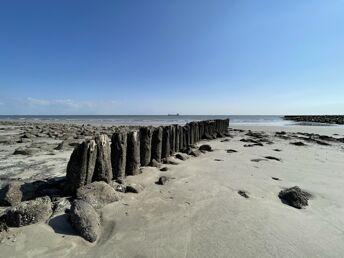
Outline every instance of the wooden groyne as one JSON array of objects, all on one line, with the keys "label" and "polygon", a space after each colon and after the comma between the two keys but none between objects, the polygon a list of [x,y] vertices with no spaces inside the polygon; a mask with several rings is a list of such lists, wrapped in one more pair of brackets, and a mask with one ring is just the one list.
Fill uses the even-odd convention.
[{"label": "wooden groyne", "polygon": [[308,122],[319,123],[338,124],[344,124],[344,115],[302,115],[298,116],[294,115],[289,115],[291,116],[284,116],[285,121],[286,120],[290,120],[298,122]]},{"label": "wooden groyne", "polygon": [[225,136],[229,125],[229,119],[219,120],[211,120],[191,122],[183,126],[179,125],[171,125],[156,127],[142,127],[137,130],[133,130],[119,129],[113,132],[111,139],[106,135],[99,135],[91,140],[87,140],[75,147],[68,162],[65,189],[65,193],[73,195],[78,188],[95,181],[104,181],[108,183],[112,180],[122,180],[124,177],[140,173],[140,166],[151,166],[164,161],[176,152],[183,152],[202,139],[213,139]]}]

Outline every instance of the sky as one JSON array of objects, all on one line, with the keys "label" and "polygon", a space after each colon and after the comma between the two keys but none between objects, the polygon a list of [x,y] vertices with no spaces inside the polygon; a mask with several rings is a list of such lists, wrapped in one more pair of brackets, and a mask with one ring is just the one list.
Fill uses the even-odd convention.
[{"label": "sky", "polygon": [[38,0],[12,0],[0,2],[0,115],[135,115],[178,113],[183,114],[225,115],[266,114],[276,115],[293,114],[344,114],[344,0],[290,0],[286,1],[266,0],[155,0],[60,0],[56,1]]}]

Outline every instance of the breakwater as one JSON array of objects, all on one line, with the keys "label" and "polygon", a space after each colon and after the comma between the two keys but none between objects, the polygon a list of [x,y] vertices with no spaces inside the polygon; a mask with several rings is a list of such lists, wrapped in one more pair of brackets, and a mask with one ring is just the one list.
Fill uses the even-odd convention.
[{"label": "breakwater", "polygon": [[344,124],[344,115],[303,115],[299,116],[293,115],[291,116],[284,116],[285,121],[286,120],[290,120],[298,122],[308,122],[319,123],[338,124]]},{"label": "breakwater", "polygon": [[122,180],[124,177],[140,173],[140,166],[154,166],[164,161],[176,152],[183,152],[202,139],[214,139],[218,137],[224,137],[227,132],[229,124],[229,119],[217,119],[215,120],[198,121],[188,123],[183,126],[179,125],[171,125],[155,127],[142,127],[134,130],[119,128],[114,131],[110,139],[106,134],[98,135],[93,139],[85,141],[74,148],[67,166],[66,184],[64,189],[65,193],[73,195],[79,187],[86,185],[95,181],[104,181],[109,183],[113,180]]}]

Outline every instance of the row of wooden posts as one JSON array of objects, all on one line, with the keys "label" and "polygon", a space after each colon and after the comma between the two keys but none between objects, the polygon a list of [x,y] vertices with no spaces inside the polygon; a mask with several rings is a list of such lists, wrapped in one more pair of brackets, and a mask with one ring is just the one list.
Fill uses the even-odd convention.
[{"label": "row of wooden posts", "polygon": [[171,125],[156,127],[142,127],[138,130],[126,130],[120,129],[114,132],[111,138],[111,144],[107,135],[102,135],[96,136],[94,140],[88,140],[77,146],[75,148],[68,163],[65,190],[66,194],[74,194],[77,188],[95,181],[104,181],[110,183],[112,179],[122,179],[126,176],[140,173],[139,166],[148,166],[162,161],[177,152],[184,151],[194,144],[203,139],[213,139],[219,137],[223,137],[227,131],[229,124],[229,119],[219,119],[215,120],[211,120],[191,122],[183,126],[179,125]]}]

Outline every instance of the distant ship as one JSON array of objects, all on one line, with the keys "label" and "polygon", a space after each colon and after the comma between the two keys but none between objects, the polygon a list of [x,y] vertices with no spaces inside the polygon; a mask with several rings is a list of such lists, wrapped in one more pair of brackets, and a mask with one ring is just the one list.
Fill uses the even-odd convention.
[{"label": "distant ship", "polygon": [[179,113],[175,113],[177,114],[168,114],[168,116],[179,116]]}]

